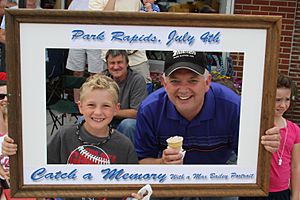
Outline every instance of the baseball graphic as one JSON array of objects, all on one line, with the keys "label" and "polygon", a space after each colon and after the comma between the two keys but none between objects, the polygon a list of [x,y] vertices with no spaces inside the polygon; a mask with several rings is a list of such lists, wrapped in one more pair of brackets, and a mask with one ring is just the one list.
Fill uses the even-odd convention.
[{"label": "baseball graphic", "polygon": [[105,151],[104,153],[104,150],[96,146],[90,145],[84,145],[78,147],[70,153],[70,155],[68,159],[68,164],[91,164],[106,165],[110,164],[110,160],[109,157]]}]

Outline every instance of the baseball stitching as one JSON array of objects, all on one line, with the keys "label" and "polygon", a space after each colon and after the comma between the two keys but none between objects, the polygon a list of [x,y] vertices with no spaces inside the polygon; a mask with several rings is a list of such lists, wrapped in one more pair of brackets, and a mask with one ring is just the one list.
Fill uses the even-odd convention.
[{"label": "baseball stitching", "polygon": [[110,161],[109,160],[105,158],[97,157],[93,155],[84,148],[84,146],[82,146],[78,147],[78,149],[79,153],[87,159],[95,163],[105,165],[110,164]]}]

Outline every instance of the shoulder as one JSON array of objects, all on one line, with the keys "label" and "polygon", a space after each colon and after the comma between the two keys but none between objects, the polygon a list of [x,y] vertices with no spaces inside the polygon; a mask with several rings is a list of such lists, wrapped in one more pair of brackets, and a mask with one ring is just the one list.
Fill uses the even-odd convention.
[{"label": "shoulder", "polygon": [[75,133],[77,130],[77,126],[76,124],[72,124],[70,125],[66,125],[62,126],[59,130],[55,135],[62,138],[66,137],[70,137],[72,134],[72,136],[76,134]]},{"label": "shoulder", "polygon": [[295,123],[289,120],[287,120],[287,125],[289,129],[290,130],[299,134],[300,134],[300,127]]},{"label": "shoulder", "polygon": [[167,93],[166,92],[164,88],[161,88],[153,92],[146,97],[146,99],[144,99],[139,108],[139,111],[142,112],[152,110],[162,110],[162,108],[165,103],[168,99]]},{"label": "shoulder", "polygon": [[134,70],[130,69],[129,68],[128,73],[127,80],[125,81],[129,82],[130,87],[132,88],[145,89],[146,91],[146,82],[143,76]]},{"label": "shoulder", "polygon": [[115,142],[116,143],[118,143],[118,147],[121,148],[128,148],[129,146],[133,146],[133,145],[129,138],[123,134],[118,131],[119,130],[114,129],[113,131],[111,140]]},{"label": "shoulder", "polygon": [[130,68],[128,70],[128,79],[141,81],[146,82],[142,80],[144,80],[144,79],[142,75],[136,71]]},{"label": "shoulder", "polygon": [[140,107],[140,108],[153,107],[160,105],[161,108],[162,103],[168,99],[167,94],[165,90],[163,89],[165,88],[161,88],[157,90],[148,95],[147,97],[142,103]]},{"label": "shoulder", "polygon": [[211,86],[208,92],[209,93],[211,93],[218,102],[218,100],[222,101],[229,102],[236,104],[240,104],[240,96],[230,89],[225,86],[218,83],[213,83],[215,82],[211,83]]}]

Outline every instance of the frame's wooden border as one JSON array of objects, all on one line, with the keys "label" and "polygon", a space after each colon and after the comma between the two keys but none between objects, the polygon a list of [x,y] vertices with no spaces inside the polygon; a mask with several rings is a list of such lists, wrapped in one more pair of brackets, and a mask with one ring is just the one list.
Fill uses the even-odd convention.
[{"label": "frame's wooden border", "polygon": [[[161,13],[157,14],[151,13],[88,12],[72,11],[38,10],[23,10],[6,10],[6,21],[8,25],[6,30],[7,48],[8,89],[9,93],[9,132],[11,137],[14,138],[19,150],[16,156],[10,157],[11,169],[11,192],[13,197],[74,197],[78,196],[91,197],[99,196],[116,197],[128,196],[132,192],[136,192],[141,185],[127,185],[126,188],[122,185],[71,185],[60,186],[46,185],[36,185],[32,186],[24,185],[23,178],[22,136],[21,103],[21,77],[20,70],[21,66],[20,59],[20,31],[19,27],[20,23],[92,24],[125,25],[138,25],[165,26],[237,28],[262,29],[267,30],[267,42],[265,60],[263,95],[264,98],[262,102],[260,135],[263,135],[265,130],[273,126],[273,112],[276,86],[277,66],[279,47],[281,24],[281,17],[273,16],[253,16],[189,14],[184,13]],[[198,185],[194,184],[174,185],[152,185],[155,197],[206,196],[260,196],[268,194],[269,180],[269,170],[271,154],[266,152],[260,144],[258,157],[257,184],[212,184]]]}]

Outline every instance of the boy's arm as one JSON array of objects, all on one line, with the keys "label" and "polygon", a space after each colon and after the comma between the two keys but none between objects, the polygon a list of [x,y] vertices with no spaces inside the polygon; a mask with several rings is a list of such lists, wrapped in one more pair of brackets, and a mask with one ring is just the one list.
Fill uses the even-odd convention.
[{"label": "boy's arm", "polygon": [[292,155],[291,172],[291,184],[292,196],[291,200],[299,200],[300,198],[300,143],[294,145]]}]

